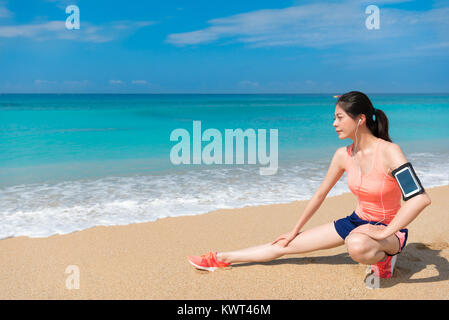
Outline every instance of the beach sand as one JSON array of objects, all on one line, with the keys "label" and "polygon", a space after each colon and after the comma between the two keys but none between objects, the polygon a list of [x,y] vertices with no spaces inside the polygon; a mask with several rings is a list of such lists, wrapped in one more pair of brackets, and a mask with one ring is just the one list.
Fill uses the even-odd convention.
[{"label": "beach sand", "polygon": [[[344,246],[301,255],[289,255],[267,263],[249,263],[235,264],[232,268],[210,272],[196,270],[187,261],[187,255],[199,255],[210,250],[224,251],[239,249],[272,241],[279,235],[290,230],[297,221],[307,202],[297,201],[287,204],[252,206],[239,209],[219,210],[202,215],[167,218],[152,222],[119,226],[97,227],[69,234],[40,238],[17,237],[0,240],[0,299],[449,299],[449,226],[448,211],[449,185],[426,190],[433,201],[408,227],[410,232],[407,246],[399,256],[393,279],[381,280],[379,289],[371,290],[365,287],[365,266],[354,262],[348,255]],[[357,200],[351,193],[342,195],[327,198],[320,208],[306,225],[303,230],[352,214]],[[74,274],[65,274],[66,268],[73,265],[79,268],[79,289],[66,289],[66,280]]]}]

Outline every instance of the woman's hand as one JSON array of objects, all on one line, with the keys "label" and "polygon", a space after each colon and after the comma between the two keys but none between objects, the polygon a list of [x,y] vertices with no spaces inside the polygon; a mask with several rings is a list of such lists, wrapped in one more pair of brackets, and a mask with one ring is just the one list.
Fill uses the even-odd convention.
[{"label": "woman's hand", "polygon": [[385,233],[386,226],[380,225],[365,224],[356,228],[350,232],[350,234],[355,233],[362,233],[367,235],[373,239],[378,240],[382,240],[386,238]]},{"label": "woman's hand", "polygon": [[288,245],[300,232],[295,231],[291,231],[284,234],[283,234],[277,238],[272,242],[271,241],[271,245],[273,245],[279,241],[281,240],[285,240],[285,242],[283,246],[284,247],[288,246]]}]

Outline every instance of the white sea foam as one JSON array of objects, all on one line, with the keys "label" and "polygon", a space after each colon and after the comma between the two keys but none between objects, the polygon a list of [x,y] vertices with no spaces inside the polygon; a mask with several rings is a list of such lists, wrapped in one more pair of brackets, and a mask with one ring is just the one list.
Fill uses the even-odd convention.
[{"label": "white sea foam", "polygon": [[[125,177],[110,177],[101,179],[69,181],[55,184],[29,184],[0,188],[0,199],[2,206],[0,213],[0,238],[15,236],[45,237],[55,234],[64,234],[100,225],[119,225],[157,220],[158,218],[200,214],[222,208],[235,208],[253,205],[281,203],[309,199],[320,185],[328,169],[329,161],[312,161],[280,166],[277,174],[273,176],[259,176],[257,167],[229,167],[207,168],[161,175],[152,175]],[[449,184],[449,164],[446,155],[424,154],[408,154],[408,160],[412,162],[425,188]],[[328,196],[338,195],[349,191],[346,184],[346,175],[334,187]]]}]

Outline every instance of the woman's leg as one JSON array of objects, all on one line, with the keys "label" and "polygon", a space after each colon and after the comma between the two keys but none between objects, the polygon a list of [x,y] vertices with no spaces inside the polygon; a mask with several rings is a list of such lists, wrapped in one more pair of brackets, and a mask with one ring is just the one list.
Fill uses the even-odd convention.
[{"label": "woman's leg", "polygon": [[229,263],[242,262],[264,262],[273,260],[287,254],[297,254],[336,247],[344,244],[344,240],[340,237],[336,231],[333,223],[328,223],[302,232],[298,235],[284,248],[283,246],[286,241],[282,240],[273,245],[269,243],[234,251],[217,253],[217,258]]},{"label": "woman's leg", "polygon": [[390,254],[394,254],[398,252],[400,244],[398,238],[394,235],[382,240],[376,240],[363,233],[355,232],[357,228],[351,234],[346,237],[345,241],[347,248],[348,252],[352,259],[360,263],[365,264],[374,264],[382,260],[386,257],[386,253]]}]

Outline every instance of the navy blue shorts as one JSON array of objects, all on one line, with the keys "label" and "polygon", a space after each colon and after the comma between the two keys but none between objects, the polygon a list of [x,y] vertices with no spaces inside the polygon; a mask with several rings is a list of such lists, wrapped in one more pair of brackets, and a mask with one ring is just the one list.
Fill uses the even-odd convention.
[{"label": "navy blue shorts", "polygon": [[[386,224],[380,223],[373,221],[367,221],[360,218],[354,211],[351,215],[341,219],[334,221],[334,225],[337,232],[344,241],[351,231],[361,225],[368,224],[366,223],[374,224],[378,224],[386,226]],[[401,246],[401,242],[397,234],[396,237],[398,238],[400,249],[398,253],[400,253],[405,246],[407,241],[408,235],[408,229],[401,229],[400,232],[404,233],[405,237],[404,241]],[[396,254],[391,255],[388,254],[386,255],[392,256]]]}]

